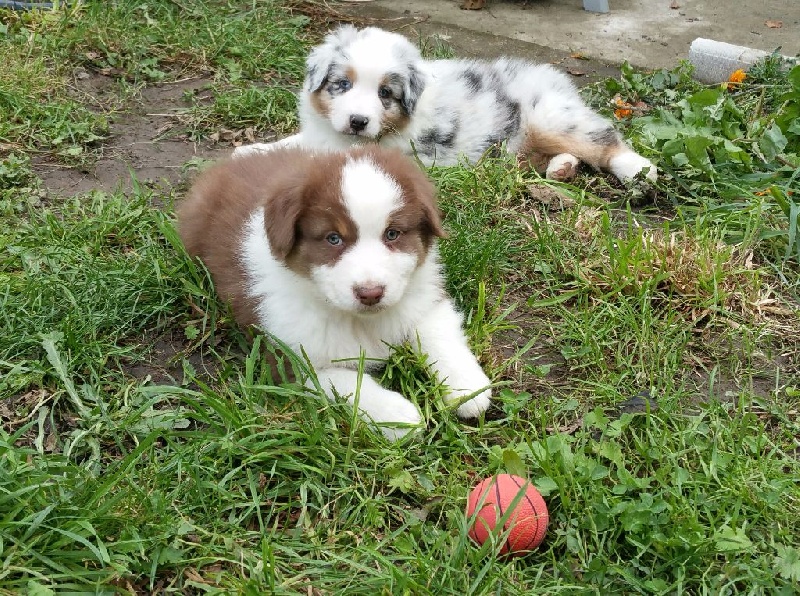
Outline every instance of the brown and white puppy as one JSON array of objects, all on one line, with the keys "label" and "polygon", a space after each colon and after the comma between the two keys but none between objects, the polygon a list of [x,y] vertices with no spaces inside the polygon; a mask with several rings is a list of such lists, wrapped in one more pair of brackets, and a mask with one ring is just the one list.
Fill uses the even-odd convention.
[{"label": "brown and white puppy", "polygon": [[467,345],[460,316],[443,288],[436,239],[443,234],[433,186],[423,172],[399,151],[373,147],[318,155],[301,149],[283,149],[224,162],[202,174],[177,212],[180,233],[189,254],[200,257],[209,269],[220,297],[230,302],[240,325],[257,325],[296,350],[305,350],[328,397],[344,396],[391,439],[400,437],[422,421],[418,408],[404,396],[381,387],[373,378],[365,375],[360,383],[356,369],[362,352],[369,363],[388,357],[391,346],[406,341],[428,355],[432,368],[449,389],[447,402],[461,402],[456,412],[463,417],[474,417],[488,408],[491,384]]}]

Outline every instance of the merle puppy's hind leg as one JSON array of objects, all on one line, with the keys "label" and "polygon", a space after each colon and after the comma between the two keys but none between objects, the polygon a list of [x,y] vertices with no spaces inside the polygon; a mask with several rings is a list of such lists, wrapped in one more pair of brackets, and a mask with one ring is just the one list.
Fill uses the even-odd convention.
[{"label": "merle puppy's hind leg", "polygon": [[564,182],[571,180],[576,176],[580,161],[576,156],[569,153],[562,153],[551,158],[545,171],[546,178]]},{"label": "merle puppy's hind leg", "polygon": [[523,127],[519,153],[523,155],[550,156],[546,172],[548,176],[558,179],[567,179],[579,160],[599,169],[610,171],[621,180],[632,179],[644,169],[647,178],[654,182],[658,171],[650,161],[634,152],[624,141],[611,122],[595,112],[584,103],[575,90],[563,88],[541,96],[528,113]]},{"label": "merle puppy's hind leg", "polygon": [[568,180],[574,177],[579,161],[583,161],[596,168],[612,172],[620,180],[632,179],[643,170],[648,180],[655,181],[657,177],[656,167],[647,159],[634,152],[623,140],[611,124],[595,115],[596,120],[592,123],[584,122],[580,125],[572,125],[561,131],[539,126],[531,126],[526,129],[523,143],[519,151],[521,159],[527,156],[536,156],[536,161],[541,163],[542,156],[551,156],[545,172],[547,177],[558,180]]}]

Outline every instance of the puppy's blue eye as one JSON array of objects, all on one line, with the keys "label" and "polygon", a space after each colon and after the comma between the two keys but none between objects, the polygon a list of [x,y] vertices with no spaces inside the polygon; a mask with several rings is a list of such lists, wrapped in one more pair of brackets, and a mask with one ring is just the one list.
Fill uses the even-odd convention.
[{"label": "puppy's blue eye", "polygon": [[391,242],[395,241],[401,236],[401,232],[395,229],[386,229],[384,236],[386,241]]},{"label": "puppy's blue eye", "polygon": [[352,88],[352,82],[347,79],[341,79],[338,83],[338,86],[342,91],[346,91]]},{"label": "puppy's blue eye", "polygon": [[378,91],[378,94],[380,98],[385,99],[392,97],[392,90],[385,86],[381,86]]},{"label": "puppy's blue eye", "polygon": [[326,241],[333,246],[339,246],[343,244],[343,240],[339,234],[335,233],[331,233],[326,236]]}]

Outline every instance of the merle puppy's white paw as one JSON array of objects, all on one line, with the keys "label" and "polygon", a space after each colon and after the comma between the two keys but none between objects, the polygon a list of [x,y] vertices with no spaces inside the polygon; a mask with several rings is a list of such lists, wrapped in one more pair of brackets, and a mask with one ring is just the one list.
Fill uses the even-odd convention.
[{"label": "merle puppy's white paw", "polygon": [[547,166],[545,176],[549,179],[565,182],[573,179],[577,174],[579,163],[579,159],[574,155],[567,153],[562,153],[552,158]]},{"label": "merle puppy's white paw", "polygon": [[646,169],[646,178],[652,182],[657,181],[657,168],[652,162],[632,151],[627,151],[617,155],[610,160],[609,167],[618,178],[623,181],[632,179],[644,169]]},{"label": "merle puppy's white paw", "polygon": [[456,411],[457,415],[461,418],[476,418],[490,407],[491,399],[491,391],[487,390],[479,394],[461,405]]},{"label": "merle puppy's white paw", "polygon": [[272,151],[278,143],[256,143],[248,145],[242,145],[235,148],[232,154],[233,159],[255,154],[260,154]]}]

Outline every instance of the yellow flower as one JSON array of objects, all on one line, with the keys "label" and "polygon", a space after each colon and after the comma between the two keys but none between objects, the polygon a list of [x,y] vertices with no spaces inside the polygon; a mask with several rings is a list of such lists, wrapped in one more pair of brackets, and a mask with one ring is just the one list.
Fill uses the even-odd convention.
[{"label": "yellow flower", "polygon": [[728,80],[728,84],[727,87],[729,91],[733,89],[744,81],[747,75],[743,69],[738,69],[731,74]]},{"label": "yellow flower", "polygon": [[614,104],[618,108],[614,110],[614,114],[617,119],[621,119],[630,117],[633,112],[632,110],[633,106],[629,103],[625,101],[618,95],[613,98]]}]

